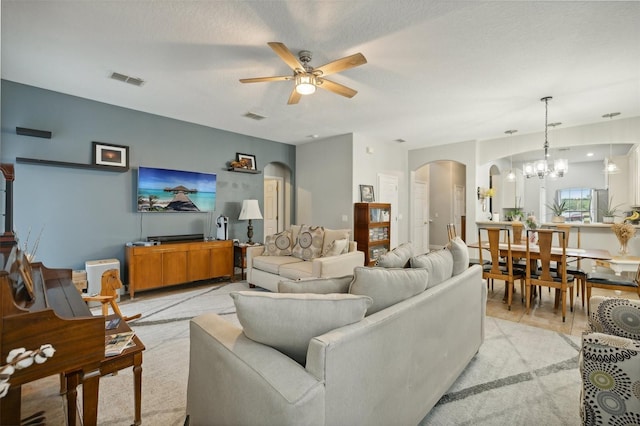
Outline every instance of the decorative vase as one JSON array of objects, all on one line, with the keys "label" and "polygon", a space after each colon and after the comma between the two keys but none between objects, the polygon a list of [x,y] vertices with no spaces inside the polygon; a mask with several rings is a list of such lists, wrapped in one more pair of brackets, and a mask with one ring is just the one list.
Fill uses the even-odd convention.
[{"label": "decorative vase", "polygon": [[614,223],[614,217],[612,216],[603,216],[603,223]]},{"label": "decorative vase", "polygon": [[553,216],[552,219],[552,223],[564,223],[566,218],[563,216]]},{"label": "decorative vase", "polygon": [[625,242],[621,242],[621,244],[619,252],[620,255],[625,256],[628,254],[628,241],[623,241]]}]

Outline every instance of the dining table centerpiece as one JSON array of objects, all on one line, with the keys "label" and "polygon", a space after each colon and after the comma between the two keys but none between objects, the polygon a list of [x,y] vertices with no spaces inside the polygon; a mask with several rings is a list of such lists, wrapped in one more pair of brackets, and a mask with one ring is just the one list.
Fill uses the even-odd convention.
[{"label": "dining table centerpiece", "polygon": [[636,230],[634,226],[628,223],[613,223],[611,227],[618,240],[620,244],[620,248],[619,253],[624,256],[628,254],[628,242],[635,234]]}]

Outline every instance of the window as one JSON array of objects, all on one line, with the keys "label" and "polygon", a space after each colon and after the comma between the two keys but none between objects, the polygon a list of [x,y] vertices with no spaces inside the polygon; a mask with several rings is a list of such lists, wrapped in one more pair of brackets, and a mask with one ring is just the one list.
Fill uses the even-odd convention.
[{"label": "window", "polygon": [[563,214],[567,221],[582,221],[586,218],[590,218],[591,205],[592,199],[592,190],[589,188],[572,188],[568,189],[561,189],[556,191],[556,197],[559,203],[565,202],[567,209]]}]

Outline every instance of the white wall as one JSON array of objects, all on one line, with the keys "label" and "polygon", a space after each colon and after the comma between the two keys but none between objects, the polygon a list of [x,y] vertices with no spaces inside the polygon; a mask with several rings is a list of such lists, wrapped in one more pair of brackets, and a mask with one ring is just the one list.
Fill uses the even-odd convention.
[{"label": "white wall", "polygon": [[374,195],[378,195],[377,180],[377,174],[397,176],[399,185],[398,228],[398,244],[411,240],[409,234],[409,198],[410,184],[408,174],[408,150],[399,142],[374,140],[356,133],[353,138],[353,172],[352,203],[360,201],[359,184],[368,184],[374,186]]},{"label": "white wall", "polygon": [[[296,153],[296,184],[297,204],[296,220],[298,224],[321,225],[332,229],[353,228],[352,179],[352,166],[353,162],[352,151],[353,138],[351,134],[347,134],[319,140],[297,146]],[[346,221],[342,221],[344,216],[348,217]]]}]

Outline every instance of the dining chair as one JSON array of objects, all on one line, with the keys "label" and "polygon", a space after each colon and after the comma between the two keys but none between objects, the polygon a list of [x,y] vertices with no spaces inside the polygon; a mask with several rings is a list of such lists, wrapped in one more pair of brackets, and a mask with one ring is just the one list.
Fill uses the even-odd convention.
[{"label": "dining chair", "polygon": [[[484,243],[488,243],[488,248],[491,258],[490,264],[483,265],[483,278],[487,280],[487,285],[495,279],[505,281],[506,291],[506,302],[510,311],[511,309],[514,285],[516,280],[520,280],[521,290],[521,294],[524,295],[525,274],[523,270],[514,268],[511,247],[511,233],[509,228],[488,227],[486,228],[478,228],[478,238],[479,246],[483,247]],[[507,248],[506,253],[502,250],[504,262],[500,262],[500,241],[504,238]],[[484,261],[482,254],[483,250],[479,250],[480,256],[480,262]]]},{"label": "dining chair", "polygon": [[[581,258],[569,258],[567,261],[567,273],[574,276],[577,284],[576,289],[576,296],[580,295],[583,309],[585,306],[585,294],[587,273],[581,267]],[[567,247],[570,247],[571,225],[566,223],[564,224],[557,224],[557,229],[565,232],[566,237]],[[580,240],[578,235],[578,242],[576,247],[580,249]]]},{"label": "dining chair", "polygon": [[639,265],[634,278],[630,279],[610,273],[604,273],[596,272],[587,274],[586,281],[587,313],[589,315],[589,300],[591,297],[592,288],[596,288],[621,291],[636,292],[640,299],[640,263]]},{"label": "dining chair", "polygon": [[[562,315],[563,322],[565,322],[566,316],[566,294],[568,289],[570,296],[570,310],[573,311],[573,302],[574,298],[573,287],[575,277],[566,273],[566,235],[564,231],[553,229],[540,229],[534,231],[538,233],[538,241],[537,250],[533,250],[533,246],[530,242],[531,233],[535,230],[527,230],[526,253],[527,262],[526,273],[526,312],[529,312],[531,301],[532,286],[543,286],[556,289],[555,308],[561,303]],[[561,253],[556,260],[556,266],[555,271],[552,267],[552,243],[554,235],[557,235],[560,242],[560,247]],[[536,258],[540,261],[532,263]]]}]

